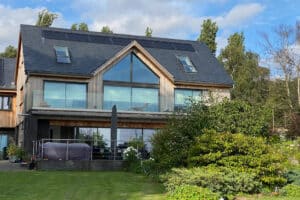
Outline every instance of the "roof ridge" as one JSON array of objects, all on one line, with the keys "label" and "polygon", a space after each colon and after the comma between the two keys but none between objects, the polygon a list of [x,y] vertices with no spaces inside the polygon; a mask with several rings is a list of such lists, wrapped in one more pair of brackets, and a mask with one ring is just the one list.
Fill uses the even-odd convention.
[{"label": "roof ridge", "polygon": [[33,25],[21,24],[20,23],[21,30],[23,26],[24,27],[30,27],[42,30],[55,31],[63,32],[68,33],[74,33],[88,35],[96,35],[103,36],[116,37],[120,37],[125,38],[125,37],[149,40],[156,41],[166,41],[170,42],[189,43],[198,43],[202,44],[203,43],[195,40],[177,39],[173,38],[157,37],[149,37],[141,35],[122,34],[118,33],[105,33],[94,31],[89,31],[73,30],[65,28],[57,27],[42,27]]}]

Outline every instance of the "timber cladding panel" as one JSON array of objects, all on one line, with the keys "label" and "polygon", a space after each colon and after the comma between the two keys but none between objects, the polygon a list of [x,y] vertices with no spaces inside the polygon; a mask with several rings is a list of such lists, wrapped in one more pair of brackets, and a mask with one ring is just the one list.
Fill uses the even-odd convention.
[{"label": "timber cladding panel", "polygon": [[16,99],[15,95],[10,97],[12,98],[12,101],[11,110],[0,110],[0,128],[14,128],[16,125]]},{"label": "timber cladding panel", "polygon": [[[111,127],[111,122],[109,121],[85,121],[75,120],[50,120],[49,123],[49,125],[54,126],[59,126],[78,127],[101,127],[105,128]],[[124,121],[120,121],[122,122],[118,122],[118,128],[145,128],[156,129],[163,128],[166,124],[166,122],[137,122],[131,121],[133,122]]]}]

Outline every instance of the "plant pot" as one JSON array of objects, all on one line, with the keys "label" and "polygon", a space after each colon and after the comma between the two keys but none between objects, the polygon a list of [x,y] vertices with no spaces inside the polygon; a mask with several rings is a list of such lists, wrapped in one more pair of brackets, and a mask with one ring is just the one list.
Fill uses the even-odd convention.
[{"label": "plant pot", "polygon": [[11,156],[9,156],[9,161],[13,163],[15,163],[17,160],[17,156],[13,155]]}]

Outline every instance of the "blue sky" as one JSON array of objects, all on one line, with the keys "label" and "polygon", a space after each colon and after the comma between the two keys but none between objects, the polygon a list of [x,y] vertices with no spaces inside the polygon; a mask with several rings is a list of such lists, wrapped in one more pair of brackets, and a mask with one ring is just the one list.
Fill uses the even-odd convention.
[{"label": "blue sky", "polygon": [[200,32],[200,28],[201,24],[204,19],[210,18],[218,23],[219,29],[217,39],[218,47],[218,51],[226,45],[228,36],[236,32],[243,32],[245,36],[246,49],[257,52],[263,57],[263,53],[260,43],[262,39],[260,33],[264,32],[270,34],[274,28],[280,24],[285,24],[294,25],[297,19],[300,20],[300,1],[294,0],[263,0],[259,1],[243,0],[134,0],[75,0],[71,1],[63,0],[0,0],[0,51],[3,51],[6,46],[11,44],[16,46],[18,38],[19,24],[35,24],[38,12],[46,7],[49,11],[57,13],[59,17],[52,26],[68,28],[74,23],[86,22],[89,26],[90,30],[99,31],[103,25],[109,25],[115,33],[122,33],[129,34],[144,35],[145,27],[150,26],[153,30],[153,36],[193,40],[197,38]]}]

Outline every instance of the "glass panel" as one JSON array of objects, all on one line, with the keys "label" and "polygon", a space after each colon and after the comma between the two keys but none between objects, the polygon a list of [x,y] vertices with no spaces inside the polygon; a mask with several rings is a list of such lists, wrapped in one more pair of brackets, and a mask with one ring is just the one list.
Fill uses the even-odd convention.
[{"label": "glass panel", "polygon": [[2,102],[3,102],[3,98],[4,97],[0,96],[0,109],[3,109]]},{"label": "glass panel", "polygon": [[103,80],[112,81],[117,81],[130,82],[130,62],[131,64],[130,58],[130,54],[128,55],[116,64],[110,69],[106,72],[105,72],[103,76]]},{"label": "glass panel", "polygon": [[62,47],[56,46],[54,47],[55,51],[58,64],[59,63],[71,63],[70,57],[69,55],[68,48],[66,47]]},{"label": "glass panel", "polygon": [[159,111],[158,100],[158,89],[142,88],[132,88],[132,110],[137,111],[151,111],[155,112]]},{"label": "glass panel", "polygon": [[130,110],[131,104],[131,88],[129,87],[108,86],[107,86],[104,86],[104,100],[103,109],[107,110],[111,110],[114,104],[115,105],[117,106],[117,110]]},{"label": "glass panel", "polygon": [[143,132],[143,140],[145,144],[145,148],[149,153],[152,150],[151,139],[154,134],[155,134],[156,130],[152,129],[144,129]]},{"label": "glass panel", "polygon": [[185,90],[179,89],[175,89],[175,106],[180,106],[180,105],[182,106],[188,103],[189,99],[192,98],[193,95],[192,90]]},{"label": "glass panel", "polygon": [[111,147],[111,129],[109,128],[98,128],[98,135],[101,135],[103,140],[105,144],[105,147]]},{"label": "glass panel", "polygon": [[128,142],[134,139],[142,139],[142,129],[118,129],[117,132],[117,146],[121,148],[126,148],[128,146]]},{"label": "glass panel", "polygon": [[45,82],[44,89],[44,100],[47,105],[47,106],[57,108],[64,108],[65,106],[65,99],[66,95],[65,90],[65,83],[51,82]]},{"label": "glass panel", "polygon": [[66,84],[66,108],[86,108],[86,84],[76,84],[70,83],[72,84],[67,83],[69,84]]},{"label": "glass panel", "polygon": [[132,54],[133,56],[133,82],[144,83],[149,83],[158,84],[159,82],[159,80],[157,76],[141,61],[136,55]]},{"label": "glass panel", "polygon": [[189,58],[190,57],[184,56],[177,56],[177,57],[183,66],[184,67],[184,71],[187,72],[197,72],[197,71]]},{"label": "glass panel", "polygon": [[201,101],[202,99],[202,91],[200,90],[193,90],[193,99],[196,101]]},{"label": "glass panel", "polygon": [[10,101],[11,103],[11,98],[9,97],[3,97],[3,108],[4,110],[8,110],[11,108],[11,104]]}]

